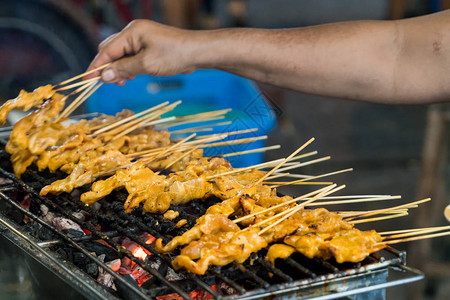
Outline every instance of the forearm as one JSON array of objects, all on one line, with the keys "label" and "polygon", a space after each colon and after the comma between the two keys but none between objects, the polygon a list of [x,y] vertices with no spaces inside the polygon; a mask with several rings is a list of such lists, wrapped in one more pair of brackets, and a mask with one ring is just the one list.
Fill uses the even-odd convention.
[{"label": "forearm", "polygon": [[185,31],[146,20],[137,20],[131,23],[120,32],[104,41],[99,48],[99,53],[88,69],[93,69],[109,63],[106,69],[89,74],[92,78],[101,74],[104,81],[122,84],[140,74],[148,74],[156,76],[167,76],[191,72],[198,68],[213,68],[227,71],[263,82],[303,92],[334,97],[385,103],[430,103],[450,100],[450,10],[427,16],[397,21],[359,21],[283,30],[245,29],[228,29],[209,31]]},{"label": "forearm", "polygon": [[[263,82],[303,92],[335,97],[386,103],[425,103],[445,100],[446,89],[436,80],[442,72],[442,57],[432,62],[427,61],[429,54],[427,48],[431,49],[432,37],[424,37],[407,31],[412,30],[407,22],[381,21],[363,21],[342,23],[295,29],[277,30],[245,29],[228,29],[201,33],[203,41],[196,60],[199,68],[214,68],[227,71]],[[413,21],[418,27],[421,22]],[[427,74],[427,79],[420,75]]]}]

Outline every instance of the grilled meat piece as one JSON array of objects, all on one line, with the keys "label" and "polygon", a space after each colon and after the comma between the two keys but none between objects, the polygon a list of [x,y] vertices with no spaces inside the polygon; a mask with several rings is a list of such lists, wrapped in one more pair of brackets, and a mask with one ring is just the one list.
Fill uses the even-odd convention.
[{"label": "grilled meat piece", "polygon": [[375,230],[363,231],[353,228],[353,229],[337,231],[333,233],[323,233],[311,232],[304,234],[300,232],[299,233],[285,238],[284,243],[293,247],[299,252],[309,258],[318,257],[325,259],[335,258],[338,263],[349,262],[360,262],[370,254],[383,249],[386,245],[379,243],[382,242],[382,238]]},{"label": "grilled meat piece", "polygon": [[25,90],[21,90],[19,94],[16,98],[6,101],[0,108],[0,125],[4,124],[8,115],[12,109],[19,109],[23,111],[27,111],[33,107],[40,107],[44,100],[52,98],[55,93],[52,85],[47,85],[45,86],[39,87],[32,92],[26,92]]},{"label": "grilled meat piece", "polygon": [[[251,254],[260,250],[268,245],[267,241],[262,237],[258,235],[258,230],[253,230],[215,234],[213,239],[211,236],[204,236],[198,241],[193,242],[183,249],[181,255],[177,256],[172,262],[172,266],[177,270],[183,268],[193,273],[203,275],[211,264],[221,266],[226,265],[234,261],[241,263],[248,259]],[[199,259],[196,261],[193,259]]]}]

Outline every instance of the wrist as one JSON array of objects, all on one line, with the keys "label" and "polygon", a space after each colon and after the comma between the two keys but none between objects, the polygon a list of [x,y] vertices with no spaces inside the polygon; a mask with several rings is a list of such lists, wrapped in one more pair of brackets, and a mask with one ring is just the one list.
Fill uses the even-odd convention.
[{"label": "wrist", "polygon": [[227,65],[233,62],[234,58],[237,54],[236,50],[236,42],[232,37],[232,29],[221,29],[219,30],[210,30],[194,31],[191,41],[192,41],[192,51],[189,55],[190,62],[193,68],[198,69],[223,69],[225,65]]}]

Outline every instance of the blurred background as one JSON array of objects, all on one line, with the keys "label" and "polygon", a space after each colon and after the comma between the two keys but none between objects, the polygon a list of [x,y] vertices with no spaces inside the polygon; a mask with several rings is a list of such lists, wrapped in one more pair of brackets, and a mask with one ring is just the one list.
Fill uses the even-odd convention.
[{"label": "blurred background", "polygon": [[[151,19],[178,27],[194,29],[210,29],[228,27],[251,27],[280,28],[306,26],[332,22],[365,19],[397,19],[422,15],[450,8],[450,1],[414,0],[167,0],[34,0],[0,0],[0,99],[5,100],[16,96],[21,89],[32,90],[38,86],[58,82],[84,71],[96,53],[97,44],[111,34],[120,30],[130,21],[137,18]],[[268,145],[281,144],[283,149],[266,153],[265,160],[275,159],[291,152],[311,137],[315,137],[314,149],[325,155],[332,155],[331,161],[306,168],[302,173],[317,174],[353,167],[355,172],[338,175],[334,178],[337,182],[347,184],[346,194],[400,194],[407,202],[432,196],[433,201],[418,208],[407,217],[389,221],[367,224],[366,228],[381,230],[448,224],[442,213],[444,207],[450,202],[446,188],[450,186],[450,165],[448,161],[449,114],[445,105],[423,106],[389,106],[332,99],[302,94],[265,85],[258,85],[259,96],[263,96],[274,111],[277,122],[269,134]],[[427,279],[418,284],[388,290],[388,299],[448,299],[450,292],[450,243],[448,238],[440,238],[432,241],[418,242],[396,246],[408,251],[408,264],[425,272]],[[282,191],[294,195],[300,192],[293,187]],[[371,208],[360,205],[357,209]],[[124,86],[122,95],[127,91]]]}]

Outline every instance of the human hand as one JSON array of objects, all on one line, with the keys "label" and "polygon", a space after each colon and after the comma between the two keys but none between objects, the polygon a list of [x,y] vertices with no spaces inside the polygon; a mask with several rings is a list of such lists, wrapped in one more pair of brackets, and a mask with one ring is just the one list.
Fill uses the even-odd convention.
[{"label": "human hand", "polygon": [[195,50],[198,46],[196,40],[198,33],[191,31],[179,29],[157,23],[147,20],[135,20],[125,27],[121,32],[114,34],[102,42],[98,48],[99,52],[90,65],[88,71],[92,70],[105,64],[110,63],[110,65],[101,71],[94,72],[87,76],[86,79],[101,75],[103,81],[123,85],[125,81],[133,79],[135,75],[144,74],[149,74],[155,76],[170,76],[183,73],[189,73],[195,70],[194,60],[195,54]]}]

